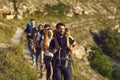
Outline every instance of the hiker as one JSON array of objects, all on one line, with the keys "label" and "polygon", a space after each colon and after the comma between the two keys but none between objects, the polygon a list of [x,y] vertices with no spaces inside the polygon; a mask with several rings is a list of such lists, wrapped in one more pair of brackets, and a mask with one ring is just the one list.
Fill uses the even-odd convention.
[{"label": "hiker", "polygon": [[[29,28],[31,28],[33,20],[34,21],[36,20],[33,18],[31,18],[29,22],[28,22],[26,26],[27,30]],[[35,27],[38,31],[38,27],[36,23],[35,22]]]},{"label": "hiker", "polygon": [[44,38],[44,26],[41,24],[39,24],[38,28],[38,32],[36,40],[36,64],[39,71],[40,69],[40,61],[39,63],[40,59],[40,55],[42,47],[42,42]]},{"label": "hiker", "polygon": [[37,39],[37,43],[39,40],[40,52],[40,78],[42,78],[43,74],[44,66],[45,68],[44,63],[44,54],[45,52],[43,43],[44,43],[45,36],[45,32],[50,28],[50,25],[49,24],[45,24],[44,27],[45,28],[41,31],[42,35],[40,34],[38,34]]},{"label": "hiker", "polygon": [[33,62],[33,66],[37,65],[36,64],[36,60],[35,62],[36,58],[35,60],[36,56],[35,57],[36,51],[35,47],[36,43],[35,45],[36,41],[36,36],[37,34],[36,23],[35,19],[31,19],[30,25],[29,26],[27,25],[25,30],[26,36],[27,34],[28,46],[31,53],[31,55]]},{"label": "hiker", "polygon": [[72,62],[71,57],[71,52],[77,48],[77,44],[75,40],[70,36],[68,36],[64,33],[66,33],[65,29],[66,31],[66,27],[64,23],[58,23],[56,26],[56,34],[55,34],[53,39],[52,39],[50,44],[49,51],[52,51],[50,52],[54,53],[54,65],[53,63],[54,71],[53,69],[54,75],[53,73],[54,78],[52,79],[57,80],[62,80],[62,74],[64,79],[65,80],[72,80],[72,71],[71,66]]},{"label": "hiker", "polygon": [[45,27],[46,28],[45,31],[44,46],[43,44],[44,48],[44,61],[46,69],[46,80],[52,80],[53,74],[53,68],[52,63],[53,53],[49,52],[49,46],[51,41],[53,37],[53,33],[52,29],[49,24],[46,24]]},{"label": "hiker", "polygon": [[27,23],[26,28],[24,32],[26,33],[26,37],[28,42],[29,51],[30,49],[30,33],[28,33],[28,29],[29,31],[32,27],[32,24],[35,23],[35,27],[37,31],[38,30],[37,26],[35,22],[35,18],[34,20],[33,18],[29,20],[31,21]]}]

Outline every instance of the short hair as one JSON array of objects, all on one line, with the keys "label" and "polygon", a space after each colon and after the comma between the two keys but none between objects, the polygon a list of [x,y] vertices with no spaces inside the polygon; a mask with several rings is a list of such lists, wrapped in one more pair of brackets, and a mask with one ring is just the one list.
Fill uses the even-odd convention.
[{"label": "short hair", "polygon": [[57,30],[60,26],[64,26],[65,28],[65,24],[61,22],[59,22],[60,23],[57,23],[56,28]]},{"label": "short hair", "polygon": [[31,18],[30,21],[35,21],[35,19],[33,18]]},{"label": "short hair", "polygon": [[44,28],[51,27],[49,24],[45,24],[44,27]]}]

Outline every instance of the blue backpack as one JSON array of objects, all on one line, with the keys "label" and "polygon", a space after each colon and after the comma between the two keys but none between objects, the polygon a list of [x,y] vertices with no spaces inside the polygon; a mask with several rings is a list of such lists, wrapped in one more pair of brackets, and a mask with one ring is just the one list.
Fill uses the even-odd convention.
[{"label": "blue backpack", "polygon": [[[31,29],[31,23],[29,21],[26,26],[26,29]],[[38,29],[38,27],[36,23],[35,27],[37,31]]]}]

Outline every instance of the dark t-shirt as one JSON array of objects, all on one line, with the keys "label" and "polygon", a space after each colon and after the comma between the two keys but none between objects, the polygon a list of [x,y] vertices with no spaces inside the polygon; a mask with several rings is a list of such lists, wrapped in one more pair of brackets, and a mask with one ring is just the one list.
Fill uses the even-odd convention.
[{"label": "dark t-shirt", "polygon": [[[68,54],[69,54],[69,50],[67,46],[67,40],[66,36],[61,37],[63,38],[57,37],[56,41],[57,39],[58,44],[61,49],[62,50],[60,50],[55,53],[54,57],[58,59],[59,53],[59,51],[60,51],[60,57],[63,58]],[[55,39],[52,39],[51,44],[50,42],[50,47],[51,49],[55,48]],[[70,45],[74,43],[74,39],[71,37],[69,37]]]},{"label": "dark t-shirt", "polygon": [[37,33],[37,32],[36,28],[28,28],[24,31],[27,33],[31,33],[31,35],[27,35],[27,38],[32,39],[36,38],[35,37],[35,33]]}]

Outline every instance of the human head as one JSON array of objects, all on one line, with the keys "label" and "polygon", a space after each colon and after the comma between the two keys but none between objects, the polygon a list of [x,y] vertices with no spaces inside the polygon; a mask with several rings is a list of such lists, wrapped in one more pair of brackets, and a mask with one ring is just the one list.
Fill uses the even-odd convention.
[{"label": "human head", "polygon": [[57,31],[60,36],[63,36],[65,33],[65,28],[66,28],[64,23],[60,23],[62,22],[58,23],[57,22],[56,29]]},{"label": "human head", "polygon": [[36,23],[35,19],[31,18],[33,19],[30,19],[31,25],[34,27]]},{"label": "human head", "polygon": [[51,26],[49,24],[45,24],[44,27],[44,28],[46,31],[49,38],[52,38],[53,34],[53,32]]},{"label": "human head", "polygon": [[38,30],[42,30],[44,28],[42,24],[39,24],[38,26]]},{"label": "human head", "polygon": [[45,31],[46,30],[50,28],[52,27],[48,24],[45,24],[44,27]]}]

